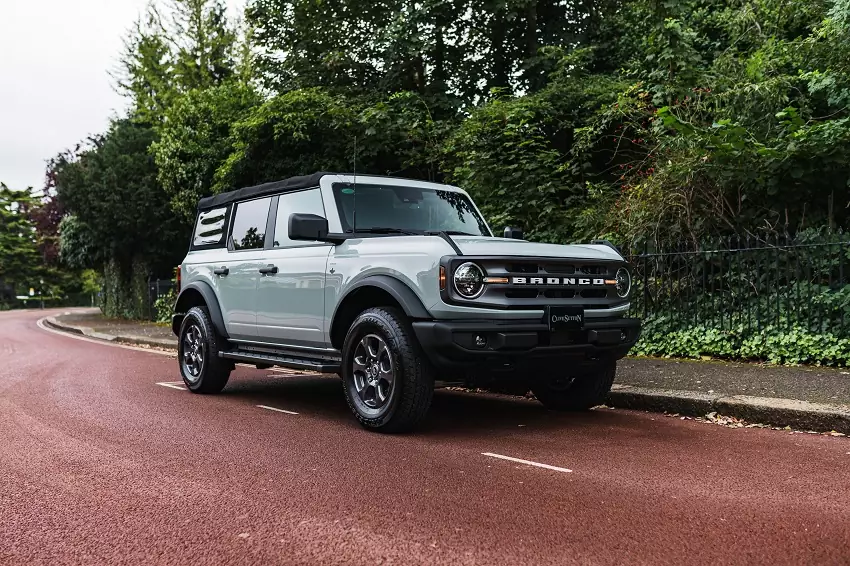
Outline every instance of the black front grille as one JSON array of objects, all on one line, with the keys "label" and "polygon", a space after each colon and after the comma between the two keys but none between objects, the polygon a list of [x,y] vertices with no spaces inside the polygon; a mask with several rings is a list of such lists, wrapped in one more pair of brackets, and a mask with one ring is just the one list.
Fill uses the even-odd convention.
[{"label": "black front grille", "polygon": [[552,299],[569,299],[574,297],[576,293],[574,289],[544,289],[543,292],[544,297]]},{"label": "black front grille", "polygon": [[525,258],[474,257],[464,256],[453,260],[448,271],[466,261],[472,261],[481,266],[489,277],[507,279],[508,283],[492,283],[487,285],[484,292],[476,299],[469,301],[460,297],[450,288],[447,292],[447,298],[454,302],[490,307],[514,309],[537,309],[550,305],[580,305],[587,309],[605,309],[624,302],[617,294],[614,285],[610,283],[615,277],[617,269],[624,265],[623,261],[547,258]]},{"label": "black front grille", "polygon": [[505,297],[513,299],[529,299],[536,298],[539,294],[539,289],[507,289],[504,291]]},{"label": "black front grille", "polygon": [[558,264],[550,263],[538,267],[541,272],[553,274],[564,274],[568,275],[576,273],[576,266],[569,264]]},{"label": "black front grille", "polygon": [[535,263],[516,263],[505,266],[508,272],[519,274],[526,274],[537,273],[540,271],[540,267]]}]

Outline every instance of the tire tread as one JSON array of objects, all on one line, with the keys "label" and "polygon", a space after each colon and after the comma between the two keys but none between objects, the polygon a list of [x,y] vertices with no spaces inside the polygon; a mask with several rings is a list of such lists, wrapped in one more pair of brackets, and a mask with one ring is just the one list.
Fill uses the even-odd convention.
[{"label": "tire tread", "polygon": [[[388,337],[397,357],[401,362],[395,385],[402,387],[401,396],[394,410],[382,417],[376,418],[363,417],[357,410],[350,396],[346,381],[342,380],[347,403],[363,427],[387,433],[409,432],[427,413],[433,397],[434,383],[434,370],[413,337],[412,329],[401,312],[391,307],[375,307],[366,310],[356,318],[350,329],[354,329],[363,324],[373,324],[379,328],[386,327],[390,330]],[[350,341],[357,334],[349,331],[343,351],[347,352],[351,347]]]},{"label": "tire tread", "polygon": [[603,364],[599,372],[589,375],[580,377],[565,390],[553,390],[544,382],[539,381],[531,386],[532,391],[537,399],[545,406],[550,409],[560,411],[584,411],[604,403],[612,387],[616,374],[616,361]]},{"label": "tire tread", "polygon": [[179,339],[182,346],[183,327],[190,318],[195,318],[201,325],[207,344],[208,357],[201,379],[194,387],[184,378],[184,382],[189,390],[195,393],[206,394],[216,394],[221,392],[227,384],[232,368],[230,362],[219,357],[223,339],[218,335],[212,322],[207,307],[198,306],[191,308],[184,318]]}]

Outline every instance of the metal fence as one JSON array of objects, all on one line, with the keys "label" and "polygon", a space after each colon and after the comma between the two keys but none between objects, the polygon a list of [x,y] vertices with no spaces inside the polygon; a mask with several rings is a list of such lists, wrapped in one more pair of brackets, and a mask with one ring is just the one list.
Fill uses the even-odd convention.
[{"label": "metal fence", "polygon": [[847,336],[850,323],[850,283],[846,269],[850,262],[850,242],[844,241],[810,243],[778,238],[763,240],[726,240],[715,245],[696,247],[687,245],[652,251],[647,248],[627,254],[633,268],[633,303],[636,314],[648,321],[661,322],[672,330],[703,327],[747,333],[758,332],[770,327],[781,329],[800,328],[813,333]]},{"label": "metal fence", "polygon": [[176,282],[169,279],[150,279],[148,282],[148,309],[147,316],[152,320],[156,320],[158,315],[156,307],[156,303],[159,298],[167,295],[171,290],[176,288]]}]

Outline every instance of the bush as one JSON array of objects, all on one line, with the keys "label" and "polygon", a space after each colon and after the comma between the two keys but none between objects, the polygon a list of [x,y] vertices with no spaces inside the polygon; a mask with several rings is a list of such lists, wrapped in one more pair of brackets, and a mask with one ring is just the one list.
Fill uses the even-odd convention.
[{"label": "bush", "polygon": [[671,329],[665,324],[670,320],[663,316],[646,321],[641,339],[631,353],[637,355],[694,358],[708,356],[725,359],[736,359],[750,361],[765,361],[775,364],[808,364],[844,367],[850,365],[850,339],[827,332],[817,333],[798,325],[788,328],[784,326],[770,325],[756,331],[748,330],[742,323],[727,329],[699,325],[686,329]]},{"label": "bush", "polygon": [[159,323],[170,323],[174,305],[177,298],[176,288],[176,284],[165,293],[159,295],[154,303],[154,309],[155,321]]}]

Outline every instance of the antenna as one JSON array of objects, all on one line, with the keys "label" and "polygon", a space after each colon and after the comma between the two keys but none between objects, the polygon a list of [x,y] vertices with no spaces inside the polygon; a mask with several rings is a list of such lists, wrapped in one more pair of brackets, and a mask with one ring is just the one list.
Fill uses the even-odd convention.
[{"label": "antenna", "polygon": [[353,188],[354,192],[353,205],[353,221],[352,232],[356,237],[356,178],[357,144],[357,137],[355,133],[354,140],[354,147],[353,170]]}]

